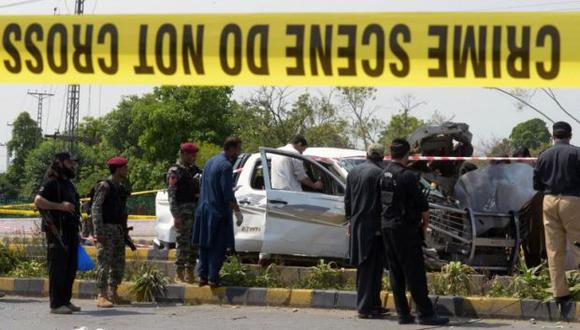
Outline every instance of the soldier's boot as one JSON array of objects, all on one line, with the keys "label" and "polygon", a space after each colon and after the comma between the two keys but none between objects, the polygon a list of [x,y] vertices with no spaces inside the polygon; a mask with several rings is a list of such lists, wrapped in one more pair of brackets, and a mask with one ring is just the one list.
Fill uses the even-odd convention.
[{"label": "soldier's boot", "polygon": [[109,297],[111,302],[115,305],[127,305],[131,304],[131,301],[130,300],[122,299],[118,294],[117,288],[110,288],[109,293]]},{"label": "soldier's boot", "polygon": [[195,280],[194,270],[195,269],[187,267],[186,272],[184,278],[185,282],[190,283],[188,284],[193,284]]},{"label": "soldier's boot", "polygon": [[113,307],[113,303],[111,302],[107,296],[106,292],[102,292],[97,296],[96,303],[97,307],[100,308],[111,308]]},{"label": "soldier's boot", "polygon": [[176,268],[176,273],[175,282],[178,283],[187,283],[185,279],[185,273],[183,268],[178,268],[177,270]]}]

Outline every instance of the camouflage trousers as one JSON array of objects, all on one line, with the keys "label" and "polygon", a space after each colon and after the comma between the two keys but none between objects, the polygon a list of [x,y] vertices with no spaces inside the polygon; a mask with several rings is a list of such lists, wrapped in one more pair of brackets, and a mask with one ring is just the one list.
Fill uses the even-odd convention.
[{"label": "camouflage trousers", "polygon": [[192,245],[192,234],[195,218],[194,214],[195,210],[195,205],[189,206],[183,208],[181,213],[180,213],[183,218],[184,223],[181,229],[176,229],[176,269],[179,271],[186,269],[194,270],[196,259],[196,252]]},{"label": "camouflage trousers", "polygon": [[97,243],[97,275],[96,286],[100,291],[105,290],[108,288],[115,289],[120,285],[124,277],[125,263],[125,252],[124,233],[122,228],[120,225],[104,224],[103,231],[105,239],[103,243]]}]

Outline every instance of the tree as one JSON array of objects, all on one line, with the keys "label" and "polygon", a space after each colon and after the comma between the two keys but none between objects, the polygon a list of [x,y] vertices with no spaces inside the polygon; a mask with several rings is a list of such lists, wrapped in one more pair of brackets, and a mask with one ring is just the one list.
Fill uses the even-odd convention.
[{"label": "tree", "polygon": [[[145,102],[136,102],[132,112],[134,124],[140,129],[138,141],[139,148],[143,151],[142,158],[149,161],[156,161],[171,162],[175,160],[175,154],[181,142],[186,141],[202,141],[221,145],[227,136],[233,134],[233,127],[230,122],[234,104],[230,97],[233,91],[232,87],[159,87],[154,90],[152,95],[144,95]],[[129,127],[129,133],[133,129]]]},{"label": "tree", "polygon": [[415,97],[409,94],[408,94],[396,99],[399,105],[399,112],[391,117],[388,125],[381,133],[381,140],[384,145],[389,145],[394,138],[407,138],[417,129],[425,124],[425,122],[411,115],[412,111],[417,109],[421,106],[425,104],[425,102],[417,101]]},{"label": "tree", "polygon": [[332,93],[326,96],[316,97],[306,92],[300,95],[292,103],[291,98],[293,91],[286,88],[272,87],[263,87],[237,106],[234,112],[234,122],[236,126],[236,134],[240,136],[244,143],[244,149],[251,152],[256,151],[258,147],[263,146],[275,147],[287,144],[294,135],[300,134],[304,135],[312,146],[349,147],[351,144],[347,134],[348,128],[348,122],[339,116],[339,110],[333,103]]},{"label": "tree", "polygon": [[11,167],[18,169],[23,168],[28,153],[36,147],[42,139],[42,133],[36,122],[33,120],[27,112],[21,112],[13,124],[12,139],[7,143],[8,153],[11,158],[12,156],[12,163]]},{"label": "tree", "polygon": [[369,103],[376,101],[377,88],[371,88],[363,87],[349,88],[341,87],[336,89],[338,92],[343,104],[343,108],[352,119],[352,131],[353,135],[357,140],[362,141],[365,149],[372,143],[376,141],[380,133],[384,126],[384,122],[374,117],[377,108],[369,108]]},{"label": "tree", "polygon": [[480,144],[479,148],[483,154],[490,156],[498,156],[496,157],[504,156],[508,156],[512,154],[514,150],[511,140],[507,138],[500,138],[493,135],[489,140],[483,141]]},{"label": "tree", "polygon": [[510,137],[515,148],[525,147],[529,149],[535,149],[539,147],[543,144],[546,144],[550,142],[551,136],[546,124],[543,120],[536,118],[521,123],[515,126],[512,130]]}]

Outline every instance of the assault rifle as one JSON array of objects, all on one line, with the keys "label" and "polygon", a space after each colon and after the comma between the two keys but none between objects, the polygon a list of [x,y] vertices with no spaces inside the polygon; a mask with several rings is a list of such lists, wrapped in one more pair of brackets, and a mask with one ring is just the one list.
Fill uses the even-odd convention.
[{"label": "assault rifle", "polygon": [[133,226],[129,227],[128,224],[128,214],[124,214],[121,225],[122,225],[123,230],[124,234],[124,241],[127,246],[133,251],[137,251],[137,247],[134,244],[131,237],[130,238],[129,232],[133,230],[134,228]]}]

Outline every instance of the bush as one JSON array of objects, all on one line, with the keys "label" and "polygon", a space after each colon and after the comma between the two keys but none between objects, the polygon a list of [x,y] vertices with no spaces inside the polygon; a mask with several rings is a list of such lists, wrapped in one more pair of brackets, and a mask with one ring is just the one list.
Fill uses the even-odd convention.
[{"label": "bush", "polygon": [[254,283],[254,279],[252,275],[248,271],[247,267],[240,262],[237,257],[233,256],[229,256],[224,263],[220,272],[220,276],[223,284],[228,286],[251,287]]},{"label": "bush", "polygon": [[280,271],[276,268],[276,264],[271,264],[264,269],[260,269],[259,273],[253,280],[253,285],[251,286],[258,287],[273,288],[282,287],[283,285],[280,279]]},{"label": "bush", "polygon": [[520,274],[513,277],[512,288],[511,288],[516,298],[525,298],[545,300],[551,296],[549,291],[550,283],[550,279],[548,269],[544,263],[536,267],[529,268],[522,262],[520,268],[521,266]]},{"label": "bush", "polygon": [[15,249],[11,249],[9,244],[6,244],[0,241],[0,275],[6,275],[12,273],[16,269],[18,264],[25,260],[26,260],[26,254],[23,248]]},{"label": "bush", "polygon": [[37,278],[46,277],[48,273],[45,264],[37,260],[33,259],[19,262],[16,266],[14,270],[9,275],[18,278]]},{"label": "bush", "polygon": [[155,266],[148,264],[141,265],[140,271],[133,285],[129,291],[134,294],[138,302],[156,302],[159,298],[164,296],[168,279],[163,275],[159,271]]},{"label": "bush", "polygon": [[492,297],[508,297],[513,296],[512,286],[510,285],[506,285],[502,282],[496,278],[493,278],[490,282],[486,283],[489,288],[487,291],[487,296]]},{"label": "bush", "polygon": [[431,285],[431,290],[434,294],[439,295],[468,296],[471,292],[471,275],[476,272],[469,266],[457,261],[446,264],[442,268],[441,273],[434,275]]},{"label": "bush", "polygon": [[305,280],[303,284],[305,288],[310,289],[342,289],[346,284],[342,276],[342,272],[337,268],[336,263],[332,262],[327,263],[321,259],[319,265],[311,267],[311,271]]}]

